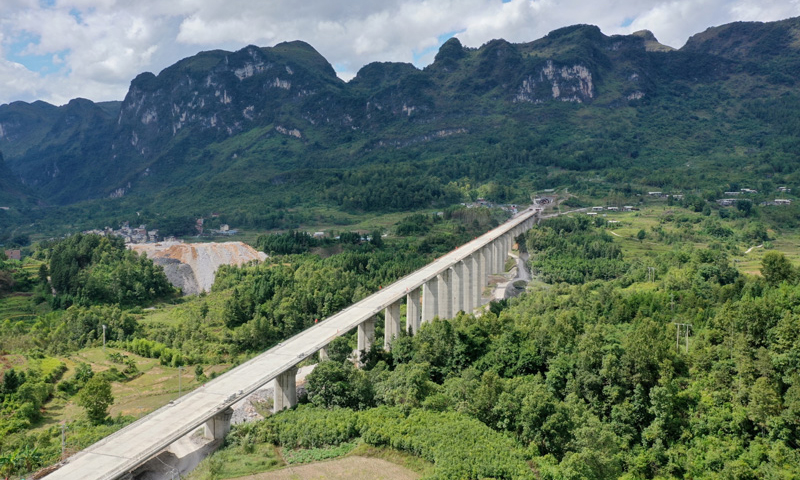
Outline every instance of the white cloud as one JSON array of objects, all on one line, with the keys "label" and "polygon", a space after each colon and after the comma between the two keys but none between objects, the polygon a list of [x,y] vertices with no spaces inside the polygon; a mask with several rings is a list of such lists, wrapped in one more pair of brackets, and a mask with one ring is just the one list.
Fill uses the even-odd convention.
[{"label": "white cloud", "polygon": [[[476,47],[496,37],[519,43],[535,40],[557,28],[578,23],[597,24],[605,34],[629,33],[646,27],[663,43],[680,48],[690,35],[712,26],[739,20],[775,20],[800,15],[800,0],[628,0],[587,2],[583,0],[478,0],[351,0],[345,3],[326,0],[275,0],[256,2],[249,0],[57,0],[51,8],[37,0],[3,0],[0,4],[0,103],[21,99],[40,98],[61,104],[78,95],[96,100],[123,99],[131,79],[144,70],[157,72],[184,57],[209,49],[237,49],[249,44],[266,46],[297,39],[310,43],[336,67],[341,78],[351,78],[366,62],[379,61],[431,62],[441,36],[453,31],[465,45]],[[32,72],[9,61],[12,54],[42,55],[53,60],[49,72]],[[33,39],[26,51],[18,52],[22,40]]]},{"label": "white cloud", "polygon": [[30,101],[36,100],[38,96],[45,94],[43,86],[45,84],[39,75],[29,70],[20,64],[0,59],[0,85],[2,85],[2,95],[7,98],[6,102],[17,100]]}]

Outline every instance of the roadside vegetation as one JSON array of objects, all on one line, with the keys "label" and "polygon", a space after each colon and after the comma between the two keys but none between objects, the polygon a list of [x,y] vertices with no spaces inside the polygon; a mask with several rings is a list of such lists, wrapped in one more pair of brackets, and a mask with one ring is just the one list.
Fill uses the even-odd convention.
[{"label": "roadside vegetation", "polygon": [[[518,240],[527,252],[534,277],[524,295],[493,304],[480,316],[461,314],[454,319],[433,321],[412,336],[400,336],[389,354],[376,347],[363,355],[364,368],[358,369],[346,360],[356,343],[352,334],[331,344],[329,361],[320,363],[307,380],[308,394],[296,409],[234,428],[224,449],[205,461],[194,478],[226,478],[365,452],[391,452],[423,462],[413,469],[427,478],[670,478],[727,475],[790,477],[797,475],[798,410],[797,319],[799,233],[767,207],[748,210],[651,201],[638,211],[591,216],[579,212],[543,221]],[[144,297],[133,305],[78,294],[63,303],[43,272],[53,270],[52,253],[63,246],[48,244],[23,262],[2,261],[8,283],[0,307],[28,312],[4,317],[0,329],[3,366],[0,472],[17,476],[53,462],[61,456],[61,423],[66,430],[68,455],[178,396],[179,374],[184,392],[387,284],[504,220],[489,210],[455,208],[431,215],[407,215],[383,234],[343,234],[324,242],[296,232],[261,237],[257,242],[274,255],[261,265],[221,269],[211,293],[190,297]],[[65,245],[95,245],[87,270],[120,257],[107,242],[73,238]],[[590,205],[603,200],[573,197],[570,203]],[[691,324],[688,337],[675,324]],[[130,265],[150,266],[132,257]],[[87,386],[104,395],[87,395]],[[380,318],[375,338],[382,338]]]},{"label": "roadside vegetation", "polygon": [[[234,429],[219,456],[244,448],[272,448],[314,461],[315,453],[355,444],[403,451],[433,464],[424,478],[683,478],[688,477],[791,478],[800,474],[797,447],[800,440],[798,320],[794,314],[800,290],[800,270],[791,260],[797,251],[764,250],[764,246],[796,238],[796,232],[764,229],[755,221],[697,212],[675,205],[597,218],[580,213],[545,221],[524,235],[536,280],[526,294],[498,305],[479,317],[465,314],[427,324],[415,335],[397,338],[390,353],[379,351],[380,341],[362,357],[366,367],[357,369],[340,357],[321,363],[307,379],[307,395],[298,407]],[[232,478],[203,465],[193,478]],[[564,271],[582,274],[564,277]],[[280,461],[267,468],[282,468]]]},{"label": "roadside vegetation", "polygon": [[[386,239],[378,228],[370,235],[342,230],[337,239],[320,242],[305,234],[290,233],[261,236],[256,242],[273,255],[262,265],[220,269],[212,292],[193,297],[179,297],[166,282],[163,272],[150,261],[124,249],[119,241],[94,235],[74,235],[63,240],[40,242],[23,262],[3,260],[0,271],[4,280],[0,306],[6,314],[0,320],[1,395],[0,440],[1,474],[21,474],[54,462],[62,456],[60,437],[63,423],[68,442],[64,454],[71,454],[178,396],[180,375],[184,392],[328,316],[507,219],[506,214],[500,210],[453,208],[438,213],[410,216],[402,222],[418,226],[410,231],[388,230]],[[348,338],[341,340],[341,349],[351,349]],[[33,456],[23,461],[23,452],[34,452]]]}]

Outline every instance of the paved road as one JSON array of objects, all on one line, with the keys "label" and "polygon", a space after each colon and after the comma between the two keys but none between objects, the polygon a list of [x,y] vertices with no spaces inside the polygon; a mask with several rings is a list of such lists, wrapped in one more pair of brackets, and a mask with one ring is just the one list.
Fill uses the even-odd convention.
[{"label": "paved road", "polygon": [[527,209],[497,228],[473,240],[420,269],[252,359],[166,406],[161,408],[71,457],[64,466],[45,477],[49,480],[103,479],[110,480],[121,477],[183,436],[194,431],[212,417],[253,392],[282,373],[316,352],[336,337],[346,333],[443,271],[535,215],[537,210]]}]

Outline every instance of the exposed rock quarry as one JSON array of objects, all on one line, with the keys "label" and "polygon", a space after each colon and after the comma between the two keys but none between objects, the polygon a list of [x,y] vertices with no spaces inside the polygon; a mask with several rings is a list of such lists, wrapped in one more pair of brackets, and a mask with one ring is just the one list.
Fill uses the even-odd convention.
[{"label": "exposed rock quarry", "polygon": [[241,242],[209,243],[200,243],[192,244],[184,243],[167,242],[148,244],[133,244],[128,246],[134,251],[145,254],[157,264],[163,267],[169,281],[175,286],[182,289],[184,295],[198,294],[202,291],[209,292],[214,282],[216,270],[222,265],[240,265],[253,261],[264,261],[266,255]]}]

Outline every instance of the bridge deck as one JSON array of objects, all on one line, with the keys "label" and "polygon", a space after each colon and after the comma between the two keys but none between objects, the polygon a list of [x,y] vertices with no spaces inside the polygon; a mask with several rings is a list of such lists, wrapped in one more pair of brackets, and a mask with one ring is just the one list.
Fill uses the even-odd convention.
[{"label": "bridge deck", "polygon": [[527,209],[502,225],[456,249],[442,257],[274,347],[165,406],[155,411],[71,457],[62,467],[46,476],[48,480],[69,479],[116,479],[133,470],[185,435],[195,430],[217,414],[253,392],[329,343],[336,337],[346,333],[451,266],[467,257],[536,214],[536,209]]}]

